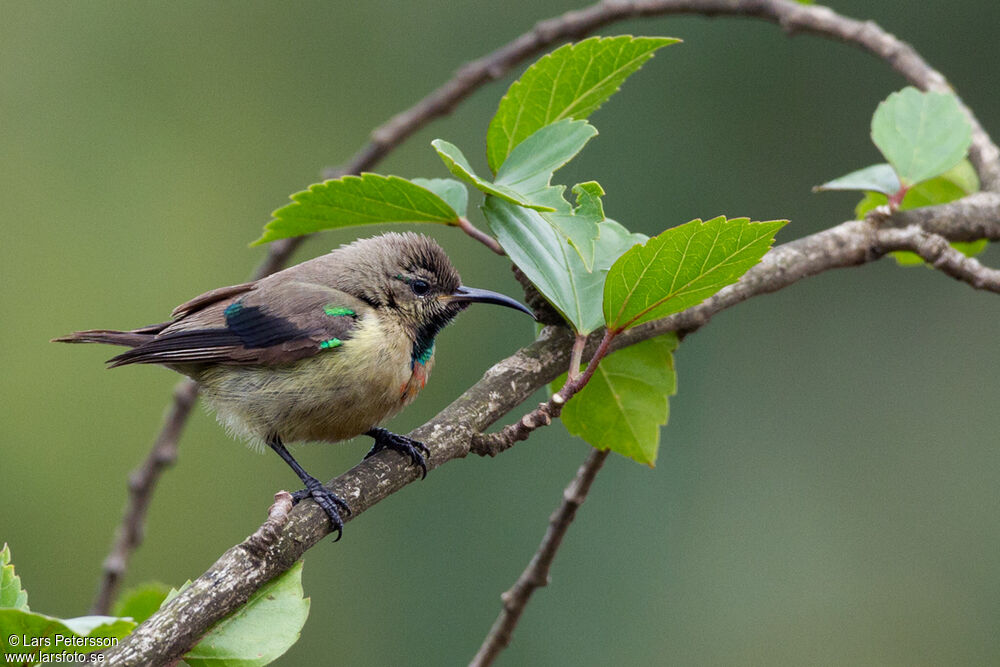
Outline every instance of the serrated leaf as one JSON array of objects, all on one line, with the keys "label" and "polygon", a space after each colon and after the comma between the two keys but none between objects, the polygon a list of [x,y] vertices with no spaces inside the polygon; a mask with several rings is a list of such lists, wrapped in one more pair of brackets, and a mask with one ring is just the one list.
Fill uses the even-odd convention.
[{"label": "serrated leaf", "polygon": [[[542,214],[489,196],[482,207],[491,230],[508,255],[545,297],[579,333],[588,333],[603,325],[603,314],[600,306],[608,269],[623,252],[633,245],[646,239],[643,235],[631,234],[617,222],[606,219],[598,224],[598,233],[592,270],[588,271],[580,255]],[[593,190],[584,187],[583,192],[593,194]],[[581,206],[592,206],[581,202]]]},{"label": "serrated leaf", "polygon": [[605,38],[596,37],[563,46],[538,60],[508,89],[491,121],[487,135],[487,155],[490,168],[496,174],[517,145],[542,127],[563,119],[584,119],[600,107],[630,75],[639,69],[660,48],[681,41],[672,38],[636,37],[625,35]]},{"label": "serrated leaf", "polygon": [[[564,406],[561,418],[568,431],[598,449],[609,449],[644,464],[654,466],[658,451],[661,426],[667,423],[669,412],[669,396],[676,394],[676,377],[672,355],[678,344],[677,336],[672,332],[619,350],[602,360],[588,384]],[[552,384],[553,389],[559,389],[566,381],[565,375]]]},{"label": "serrated leaf", "polygon": [[697,304],[737,280],[763,257],[770,247],[776,233],[787,221],[752,222],[746,218],[729,220],[721,216],[705,222],[698,219],[665,231],[642,245],[631,248],[610,268],[604,291],[604,312],[608,328],[620,330],[675,313]]},{"label": "serrated leaf", "polygon": [[6,542],[0,553],[0,608],[12,608],[26,611],[29,609],[27,592],[21,586],[20,577],[16,575],[14,566],[11,562],[11,554],[9,546]]},{"label": "serrated leaf", "polygon": [[468,192],[464,184],[454,179],[439,178],[435,179],[413,178],[411,182],[433,192],[443,199],[459,216],[463,217],[467,216]]},{"label": "serrated leaf", "polygon": [[441,139],[434,139],[432,145],[444,163],[454,175],[470,184],[485,194],[492,195],[508,202],[522,206],[539,210],[548,211],[555,210],[552,206],[534,203],[520,193],[499,184],[494,183],[482,178],[477,175],[460,149],[451,143]]},{"label": "serrated leaf", "polygon": [[245,605],[213,626],[184,658],[190,667],[255,667],[268,664],[286,652],[298,639],[309,612],[310,600],[304,597],[301,580],[302,560],[268,583],[253,594]]},{"label": "serrated leaf", "polygon": [[172,589],[166,584],[158,582],[148,582],[123,592],[112,608],[112,615],[120,617],[129,617],[138,623],[142,623],[159,609]]},{"label": "serrated leaf", "polygon": [[366,173],[359,176],[348,176],[312,185],[306,190],[291,195],[292,203],[273,212],[273,220],[267,224],[263,235],[251,245],[258,245],[279,239],[305,235],[319,231],[358,225],[397,222],[418,223],[422,222],[455,225],[459,223],[459,214],[443,199],[432,191],[399,177]]},{"label": "serrated leaf", "polygon": [[850,173],[813,188],[813,192],[824,191],[873,191],[890,195],[899,191],[901,185],[895,171],[891,165],[883,163],[870,166]]},{"label": "serrated leaf", "polygon": [[954,94],[922,92],[911,86],[892,94],[878,106],[871,123],[871,136],[873,141],[896,171],[902,184],[908,187],[939,175],[956,165],[966,154],[971,144],[971,126]]},{"label": "serrated leaf", "polygon": [[[35,664],[39,662],[54,662],[38,657],[43,654],[89,653],[111,645],[110,638],[120,639],[127,635],[136,626],[135,622],[108,616],[90,616],[67,619],[62,619],[22,609],[0,609],[0,648],[4,654],[19,653],[33,653],[35,660],[20,664]],[[86,638],[90,640],[79,647],[65,640],[75,638]],[[36,646],[24,646],[20,638],[30,638]],[[11,637],[19,638],[16,646],[11,644]]]}]

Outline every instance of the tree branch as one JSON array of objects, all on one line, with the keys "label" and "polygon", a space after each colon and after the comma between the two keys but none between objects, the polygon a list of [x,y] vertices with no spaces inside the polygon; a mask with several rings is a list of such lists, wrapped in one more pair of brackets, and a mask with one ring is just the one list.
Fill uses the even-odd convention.
[{"label": "tree branch", "polygon": [[[557,42],[580,37],[617,20],[674,13],[754,17],[780,24],[788,33],[805,32],[857,45],[886,61],[914,85],[930,90],[951,90],[945,78],[932,68],[909,46],[870,22],[861,22],[838,15],[823,6],[805,6],[791,0],[668,0],[599,3],[537,24],[532,31],[458,71],[452,79],[372,133],[371,142],[340,169],[324,171],[324,178],[334,178],[372,168],[384,156],[433,119],[447,114],[462,100],[486,82],[499,78],[516,65]],[[885,251],[865,223],[849,222],[808,238],[813,242],[797,246],[788,243],[769,254],[758,268],[769,266],[774,275],[752,270],[740,283],[721,292],[706,303],[660,322],[652,322],[619,335],[612,349],[670,330],[695,331],[717,311],[757,294],[775,290],[818,271],[864,263]],[[157,445],[173,438],[176,453],[176,439],[184,425],[195,394],[191,393],[189,402],[179,384],[170,413],[147,461],[139,468],[145,481],[132,494],[116,543],[106,564],[95,610],[105,611],[124,573],[130,554],[141,540],[143,520],[156,482],[166,464],[151,464],[159,459]],[[997,239],[997,201],[981,198],[971,208],[956,202],[955,218],[928,209],[893,216],[889,223],[904,227],[915,221],[924,232],[940,234],[950,240]],[[212,612],[185,628],[166,631],[165,610],[142,626],[110,656],[160,655],[141,649],[155,647],[177,657],[215,621],[236,606],[210,605]],[[514,386],[532,386],[538,375],[555,372],[548,362],[565,361],[561,352],[544,349],[546,342],[563,336],[551,332],[490,371],[509,377]],[[336,480],[336,488],[365,481],[376,486],[353,487],[358,496],[365,495],[372,504],[410,481],[410,471],[402,466],[393,471],[389,462],[373,457],[370,466],[390,465],[390,469],[351,476],[357,468]],[[1000,190],[1000,152],[971,111],[962,105],[974,128],[970,157],[986,190]],[[291,565],[314,542],[297,542],[293,550],[278,547],[298,523],[268,549],[269,566],[234,586],[232,600],[245,600],[251,591]],[[525,399],[495,398],[474,390],[490,378],[490,374],[438,417],[471,395],[484,402],[478,431]],[[280,240],[269,245],[268,254],[254,276],[262,277],[282,268],[301,241],[300,238]],[[429,436],[476,432],[460,422],[442,423],[435,419],[426,426]],[[220,573],[230,572],[227,559],[249,552],[242,544],[227,552],[200,581],[220,568]],[[190,608],[195,586],[171,604],[171,608]],[[147,628],[164,627],[163,641],[156,640]],[[298,515],[322,523],[322,516],[302,510]],[[458,444],[451,459],[467,452]],[[316,534],[316,525],[299,536]]]},{"label": "tree branch", "polygon": [[[606,330],[584,373],[569,374],[566,383],[545,402],[539,404],[537,408],[526,414],[519,421],[504,427],[498,432],[486,435],[479,433],[472,436],[471,451],[482,456],[494,456],[508,449],[516,443],[527,439],[536,428],[551,424],[551,420],[559,417],[565,404],[588,383],[600,362],[609,351],[616,334]],[[573,343],[570,361],[570,369],[577,365],[588,340],[578,335]]]},{"label": "tree branch", "polygon": [[549,518],[549,526],[535,554],[513,586],[501,596],[503,608],[476,655],[470,663],[470,667],[488,667],[510,643],[513,632],[525,607],[536,589],[548,584],[551,565],[564,537],[579,508],[584,502],[593,482],[611,450],[594,450],[589,455],[563,493],[562,502]]},{"label": "tree branch", "polygon": [[904,250],[914,252],[932,267],[951,277],[966,283],[977,289],[1000,293],[1000,271],[983,266],[977,259],[965,255],[950,245],[948,241],[940,235],[926,232],[918,227],[908,227],[900,229],[883,229],[878,232],[877,239],[882,249],[886,252]]}]

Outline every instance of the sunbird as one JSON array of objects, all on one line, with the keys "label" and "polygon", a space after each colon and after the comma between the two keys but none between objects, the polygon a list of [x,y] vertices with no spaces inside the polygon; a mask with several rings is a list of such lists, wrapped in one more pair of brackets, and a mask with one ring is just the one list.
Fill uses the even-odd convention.
[{"label": "sunbird", "polygon": [[112,344],[132,348],[108,360],[111,368],[131,364],[159,364],[193,378],[218,419],[229,431],[256,445],[267,444],[292,468],[306,487],[292,495],[295,503],[310,497],[325,511],[339,540],[343,526],[341,512],[351,513],[347,503],[306,472],[284,446],[294,441],[341,441],[364,433],[375,440],[365,459],[385,449],[398,451],[426,473],[425,444],[377,426],[412,402],[427,380],[433,365],[435,336],[472,302],[491,303],[533,314],[516,300],[492,291],[461,286],[460,276],[441,247],[431,238],[413,233],[389,233],[355,242],[256,281],[211,290],[173,309],[172,320],[128,331],[106,330],[80,331],[54,340],[59,342]]}]

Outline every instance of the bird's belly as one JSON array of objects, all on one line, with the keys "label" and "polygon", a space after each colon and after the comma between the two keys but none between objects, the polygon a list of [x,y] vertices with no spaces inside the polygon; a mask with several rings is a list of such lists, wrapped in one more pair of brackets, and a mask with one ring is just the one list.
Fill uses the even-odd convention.
[{"label": "bird's belly", "polygon": [[208,368],[200,379],[209,403],[216,410],[219,420],[231,431],[252,441],[264,441],[274,432],[286,442],[305,441],[339,441],[359,435],[392,416],[412,401],[428,379],[429,365],[411,364],[409,349],[389,347],[369,348],[361,341],[350,339],[341,348],[280,367],[234,366]]}]

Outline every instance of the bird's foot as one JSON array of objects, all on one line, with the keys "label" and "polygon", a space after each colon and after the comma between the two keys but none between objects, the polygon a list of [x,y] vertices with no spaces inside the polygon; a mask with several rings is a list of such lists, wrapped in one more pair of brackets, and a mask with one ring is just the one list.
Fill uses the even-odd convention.
[{"label": "bird's foot", "polygon": [[424,455],[430,456],[430,451],[423,443],[405,436],[399,435],[382,428],[373,428],[366,433],[375,440],[374,445],[364,458],[366,459],[385,449],[390,449],[410,458],[412,464],[421,468],[422,472],[421,479],[425,478],[427,473],[426,461]]},{"label": "bird's foot", "polygon": [[312,498],[326,513],[337,535],[334,541],[338,541],[342,537],[343,522],[339,509],[347,515],[351,515],[351,510],[345,501],[328,489],[317,479],[310,477],[305,480],[307,488],[292,493],[293,505],[305,499]]}]

